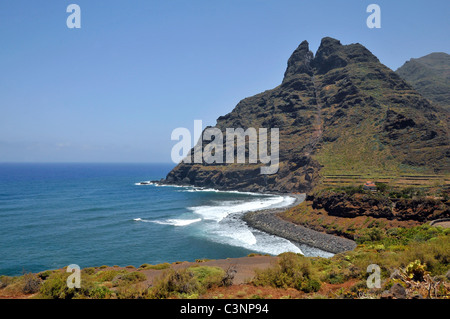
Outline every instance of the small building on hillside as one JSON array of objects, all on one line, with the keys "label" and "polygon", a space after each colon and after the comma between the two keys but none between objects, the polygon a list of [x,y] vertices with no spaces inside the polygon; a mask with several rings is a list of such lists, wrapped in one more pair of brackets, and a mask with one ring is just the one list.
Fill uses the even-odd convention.
[{"label": "small building on hillside", "polygon": [[375,183],[371,181],[368,181],[364,184],[363,189],[365,190],[369,190],[373,192],[376,192],[377,191],[377,187]]}]

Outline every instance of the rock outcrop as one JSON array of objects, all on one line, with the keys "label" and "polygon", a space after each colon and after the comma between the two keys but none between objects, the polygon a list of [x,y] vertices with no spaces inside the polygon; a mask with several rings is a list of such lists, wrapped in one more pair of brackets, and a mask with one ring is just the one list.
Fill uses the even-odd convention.
[{"label": "rock outcrop", "polygon": [[368,216],[376,218],[386,218],[390,220],[412,220],[421,222],[450,217],[450,210],[448,206],[440,200],[430,199],[402,199],[392,200],[386,197],[359,194],[349,195],[345,193],[328,192],[324,192],[318,195],[309,196],[309,200],[312,200],[312,208],[317,209],[325,209],[327,213],[331,216],[354,218],[360,216]]}]

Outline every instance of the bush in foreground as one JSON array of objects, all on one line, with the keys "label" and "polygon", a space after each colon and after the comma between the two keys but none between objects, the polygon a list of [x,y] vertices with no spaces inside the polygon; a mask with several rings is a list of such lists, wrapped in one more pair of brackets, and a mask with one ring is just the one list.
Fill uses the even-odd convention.
[{"label": "bush in foreground", "polygon": [[149,291],[149,297],[158,299],[167,298],[195,298],[197,297],[211,287],[220,285],[226,273],[221,268],[206,266],[197,266],[179,270],[170,269],[163,274],[163,275]]},{"label": "bush in foreground", "polygon": [[310,259],[301,255],[293,253],[284,253],[279,256],[280,258],[277,265],[275,267],[264,270],[260,270],[256,271],[256,275],[252,282],[257,286],[271,286],[277,288],[294,288],[308,293],[311,292],[315,292],[319,290],[321,286],[321,284],[316,275],[311,263]]}]

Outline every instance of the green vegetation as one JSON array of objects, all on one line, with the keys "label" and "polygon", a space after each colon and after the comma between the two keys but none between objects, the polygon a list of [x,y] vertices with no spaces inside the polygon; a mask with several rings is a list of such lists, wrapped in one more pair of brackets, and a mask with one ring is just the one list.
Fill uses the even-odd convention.
[{"label": "green vegetation", "polygon": [[395,187],[383,182],[375,182],[376,187],[376,192],[364,189],[363,184],[329,187],[325,187],[319,191],[315,192],[318,194],[328,191],[335,192],[342,192],[350,196],[357,194],[362,194],[373,197],[391,199],[425,199],[427,196],[432,197],[437,197],[443,199],[444,201],[448,200],[450,189],[447,187],[438,185],[434,187],[416,187],[412,186],[404,187]]},{"label": "green vegetation", "polygon": [[139,268],[139,269],[143,269],[145,270],[150,269],[159,270],[166,269],[170,267],[170,264],[168,263],[163,263],[155,265],[146,264],[142,264]]},{"label": "green vegetation", "polygon": [[438,104],[450,110],[450,84],[449,80],[450,70],[450,55],[442,52],[438,53],[432,53],[426,56],[408,61],[395,72],[408,82],[419,92],[425,97]]},{"label": "green vegetation", "polygon": [[89,275],[94,275],[93,277],[96,281],[101,283],[106,282],[113,281],[116,277],[121,275],[127,273],[127,271],[122,269],[123,270],[111,269],[109,269],[98,271],[95,275],[89,271],[90,272],[85,273]]},{"label": "green vegetation", "polygon": [[75,299],[73,298],[81,299],[89,297],[91,291],[95,290],[95,288],[92,281],[88,275],[81,275],[81,288],[68,288],[67,283],[67,279],[70,275],[70,273],[62,272],[54,272],[43,282],[39,292],[39,298],[48,299]]},{"label": "green vegetation", "polygon": [[[419,295],[425,298],[450,298],[449,268],[450,262],[450,229],[423,225],[407,228],[400,227],[386,229],[375,223],[370,227],[361,229],[357,238],[358,245],[355,250],[337,254],[330,258],[308,257],[293,253],[284,253],[279,256],[274,266],[256,271],[254,276],[248,284],[236,287],[233,298],[297,298],[379,298],[393,287],[400,285],[405,288],[409,297]],[[199,264],[188,267],[177,266],[165,268],[169,264],[160,264],[158,267],[161,274],[149,284],[143,270],[149,267],[145,265],[138,269],[104,267],[86,268],[81,271],[81,288],[67,288],[67,279],[70,274],[62,270],[47,271],[36,274],[27,273],[17,277],[0,276],[0,296],[30,297],[48,299],[80,299],[189,298],[223,298],[228,288],[233,289],[232,281],[237,268],[230,266],[228,270]],[[369,275],[367,269],[370,264],[377,264],[381,269],[382,289],[368,289],[366,282]]]},{"label": "green vegetation", "polygon": [[179,270],[170,269],[163,275],[153,287],[148,290],[148,296],[151,298],[163,299],[161,298],[197,298],[201,293],[205,293],[208,288],[221,285],[222,279],[225,275],[225,273],[221,268],[205,266],[198,266]]},{"label": "green vegetation", "polygon": [[[92,274],[92,268],[83,269],[81,273],[81,288],[67,288],[67,279],[70,273],[59,271],[53,272],[47,279],[42,282],[37,298],[50,299],[106,299],[114,297],[117,298],[123,297],[125,291],[129,291],[133,286],[147,279],[142,273],[135,271],[130,272],[124,269],[107,269],[100,266],[100,270]],[[111,291],[112,286],[117,288]]]},{"label": "green vegetation", "polygon": [[335,255],[331,258],[309,258],[291,253],[282,254],[276,267],[258,272],[252,282],[257,287],[268,286],[286,288],[293,288],[307,293],[320,292],[320,288],[325,284],[338,285],[348,282],[352,283],[349,288],[340,293],[339,297],[355,298],[368,290],[365,282],[369,274],[365,271],[370,264],[378,264],[381,269],[381,274],[384,279],[382,289],[372,292],[374,298],[380,297],[381,292],[391,287],[394,282],[388,278],[397,269],[407,278],[417,283],[424,282],[426,273],[435,278],[440,278],[441,291],[437,297],[450,297],[449,290],[450,286],[442,279],[449,270],[450,260],[450,231],[442,228],[424,225],[409,229],[399,228],[386,231],[380,228],[368,229],[367,236],[360,238],[359,245],[355,250]]},{"label": "green vegetation", "polygon": [[37,275],[30,273],[23,275],[24,283],[22,290],[23,294],[33,294],[38,292],[39,291],[41,282],[40,279]]},{"label": "green vegetation", "polygon": [[314,292],[320,290],[320,283],[312,267],[311,260],[299,254],[289,253],[284,253],[279,256],[280,258],[276,267],[261,271],[257,271],[255,278],[253,279],[253,283],[258,286],[271,286],[281,288],[294,288],[306,292]]}]

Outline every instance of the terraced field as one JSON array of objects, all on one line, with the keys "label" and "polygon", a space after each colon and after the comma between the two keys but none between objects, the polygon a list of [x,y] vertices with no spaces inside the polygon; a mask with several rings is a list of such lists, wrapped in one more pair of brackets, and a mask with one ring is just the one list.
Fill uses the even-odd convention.
[{"label": "terraced field", "polygon": [[416,187],[426,187],[424,188],[439,186],[450,186],[450,175],[401,175],[395,176],[361,175],[357,175],[351,174],[347,175],[343,174],[337,175],[326,175],[322,176],[322,187],[329,187],[352,186],[364,184],[367,181],[371,181],[385,183],[392,187],[401,188],[413,186]]}]

